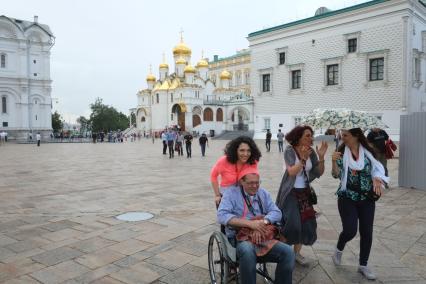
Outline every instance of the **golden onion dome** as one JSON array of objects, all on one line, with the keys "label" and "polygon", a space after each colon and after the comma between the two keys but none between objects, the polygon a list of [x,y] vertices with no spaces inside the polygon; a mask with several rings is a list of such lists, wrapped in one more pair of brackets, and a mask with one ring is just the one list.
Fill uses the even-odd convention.
[{"label": "golden onion dome", "polygon": [[185,59],[181,57],[176,61],[176,64],[186,64],[187,63]]},{"label": "golden onion dome", "polygon": [[191,65],[187,65],[184,69],[184,73],[195,73],[196,71],[196,69]]},{"label": "golden onion dome", "polygon": [[150,74],[148,76],[147,74],[146,81],[149,82],[155,82],[156,81],[156,77],[154,75]]},{"label": "golden onion dome", "polygon": [[220,78],[221,80],[228,79],[228,80],[231,79],[231,73],[226,70],[223,70],[220,75]]},{"label": "golden onion dome", "polygon": [[205,59],[202,59],[198,61],[196,67],[199,68],[208,67],[209,64],[208,63]]},{"label": "golden onion dome", "polygon": [[173,54],[176,55],[191,55],[192,52],[190,48],[181,40],[181,42],[174,47],[173,50]]},{"label": "golden onion dome", "polygon": [[159,66],[159,68],[167,68],[168,70],[169,67],[167,63],[161,63]]}]

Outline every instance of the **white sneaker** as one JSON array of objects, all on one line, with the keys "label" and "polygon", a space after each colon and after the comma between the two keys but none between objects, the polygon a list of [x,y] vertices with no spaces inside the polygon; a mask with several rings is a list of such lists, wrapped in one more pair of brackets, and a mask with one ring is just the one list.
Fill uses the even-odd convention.
[{"label": "white sneaker", "polygon": [[341,265],[341,260],[343,251],[339,251],[336,247],[336,249],[332,257],[333,263],[337,266]]},{"label": "white sneaker", "polygon": [[376,280],[376,275],[371,271],[369,267],[365,266],[361,266],[361,264],[358,268],[358,272],[360,272],[363,276],[369,280]]},{"label": "white sneaker", "polygon": [[309,263],[307,259],[299,253],[297,253],[296,252],[295,257],[296,262],[303,266],[309,265],[307,264]]}]

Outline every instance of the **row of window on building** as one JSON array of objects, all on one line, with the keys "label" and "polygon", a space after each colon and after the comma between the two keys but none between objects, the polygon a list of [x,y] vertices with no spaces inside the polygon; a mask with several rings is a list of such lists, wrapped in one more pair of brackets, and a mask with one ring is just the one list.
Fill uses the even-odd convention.
[{"label": "row of window on building", "polygon": [[[369,81],[378,81],[384,79],[384,57],[369,59]],[[339,64],[331,64],[326,66],[326,85],[329,86],[339,85]],[[296,70],[291,70],[291,89],[300,89],[302,86],[302,69]],[[271,92],[271,74],[262,74],[262,92]]]}]

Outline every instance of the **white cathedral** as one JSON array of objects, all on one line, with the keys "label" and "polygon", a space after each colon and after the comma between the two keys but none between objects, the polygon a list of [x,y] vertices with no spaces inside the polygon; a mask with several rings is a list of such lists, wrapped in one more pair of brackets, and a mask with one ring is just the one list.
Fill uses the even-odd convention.
[{"label": "white cathedral", "polygon": [[[225,131],[232,131],[237,130],[250,131],[254,130],[253,107],[253,100],[250,94],[249,79],[244,82],[238,79],[241,73],[228,72],[227,63],[232,61],[233,69],[237,66],[243,67],[249,70],[249,62],[243,60],[248,56],[240,55],[233,56],[232,60],[220,62],[217,57],[214,71],[210,72],[209,63],[206,59],[202,58],[198,61],[195,67],[191,64],[191,49],[186,45],[181,36],[181,41],[173,48],[173,57],[175,62],[174,70],[170,70],[169,66],[164,60],[159,66],[159,76],[158,80],[151,72],[146,78],[147,88],[137,92],[138,104],[136,108],[130,109],[130,113],[135,115],[137,121],[131,121],[131,125],[136,125],[134,131],[141,133],[152,133],[158,136],[160,132],[169,127],[178,127],[182,130],[194,133],[220,134]],[[232,78],[235,73],[236,78]]]},{"label": "white cathedral", "polygon": [[34,16],[34,22],[16,19],[1,15],[0,20],[0,131],[6,131],[11,139],[23,140],[28,138],[29,133],[39,133],[46,139],[52,131],[51,112],[51,91],[50,64],[50,50],[54,44],[55,38],[48,25],[38,23],[38,17]]}]

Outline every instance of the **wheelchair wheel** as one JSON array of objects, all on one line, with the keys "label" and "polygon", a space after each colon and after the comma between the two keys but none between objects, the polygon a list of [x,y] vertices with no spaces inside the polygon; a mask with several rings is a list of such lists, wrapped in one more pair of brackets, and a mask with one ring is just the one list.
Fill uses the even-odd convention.
[{"label": "wheelchair wheel", "polygon": [[209,239],[208,252],[208,259],[210,276],[212,284],[227,284],[228,282],[229,264],[224,253],[224,245],[217,235],[213,234]]}]

